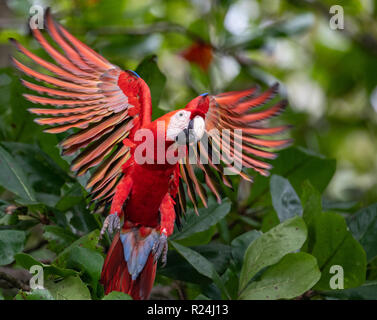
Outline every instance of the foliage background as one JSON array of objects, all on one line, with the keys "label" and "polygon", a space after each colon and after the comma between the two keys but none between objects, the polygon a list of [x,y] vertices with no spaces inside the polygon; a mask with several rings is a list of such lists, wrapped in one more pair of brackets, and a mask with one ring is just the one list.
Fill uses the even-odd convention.
[{"label": "foliage background", "polygon": [[[318,299],[377,299],[377,143],[377,0],[345,0],[341,3],[345,11],[345,31],[330,30],[328,8],[337,2],[330,0],[299,1],[293,0],[193,0],[189,1],[137,0],[102,0],[39,1],[43,7],[50,6],[56,17],[73,33],[112,62],[123,68],[137,70],[152,88],[154,117],[172,109],[184,106],[190,99],[204,92],[214,93],[245,88],[257,82],[264,88],[277,81],[281,83],[280,95],[289,99],[291,107],[277,120],[295,125],[290,134],[295,140],[294,146],[279,153],[270,178],[256,177],[253,186],[232,177],[234,191],[224,190],[225,201],[221,206],[212,202],[208,209],[201,209],[199,218],[189,211],[183,232],[172,237],[167,267],[159,269],[152,297],[164,299],[224,298],[267,299],[283,298]],[[98,232],[104,218],[86,208],[85,191],[81,186],[85,178],[76,179],[69,170],[68,159],[61,158],[56,144],[64,137],[44,134],[27,110],[30,104],[21,95],[27,91],[19,82],[19,74],[10,67],[8,55],[16,51],[7,42],[12,36],[39,55],[46,56],[27,31],[27,21],[32,0],[11,0],[0,3],[0,264],[0,299],[102,299],[103,290],[98,281],[104,255],[110,239],[98,243]],[[182,51],[199,41],[212,47],[213,58],[207,71],[182,57]],[[28,270],[34,264],[44,265],[46,290],[28,291]],[[329,290],[330,268],[334,263],[344,267],[346,290]],[[281,236],[277,245],[271,240]],[[126,298],[115,294],[112,298]]]}]

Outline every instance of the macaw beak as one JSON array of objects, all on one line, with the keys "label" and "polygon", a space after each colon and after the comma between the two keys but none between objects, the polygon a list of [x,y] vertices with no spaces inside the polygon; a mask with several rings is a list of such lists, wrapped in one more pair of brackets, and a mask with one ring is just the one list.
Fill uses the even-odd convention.
[{"label": "macaw beak", "polygon": [[198,142],[202,137],[204,133],[204,128],[205,124],[203,118],[199,116],[197,116],[190,120],[188,126],[177,135],[175,139],[178,145],[184,145]]}]

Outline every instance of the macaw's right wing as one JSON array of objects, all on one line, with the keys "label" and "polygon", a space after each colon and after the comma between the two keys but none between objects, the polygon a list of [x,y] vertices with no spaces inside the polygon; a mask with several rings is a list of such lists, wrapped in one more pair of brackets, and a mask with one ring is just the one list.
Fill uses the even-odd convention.
[{"label": "macaw's right wing", "polygon": [[[218,177],[227,186],[232,188],[231,180],[227,178],[227,174],[236,174],[249,181],[253,181],[244,170],[250,168],[262,175],[267,176],[272,166],[263,159],[274,159],[278,155],[273,151],[286,147],[291,143],[291,139],[271,139],[271,136],[281,133],[290,127],[286,125],[275,127],[270,127],[267,120],[281,113],[286,108],[287,100],[282,100],[269,107],[264,107],[266,103],[273,99],[277,93],[278,85],[274,85],[261,94],[257,86],[246,90],[223,93],[213,96],[204,93],[187,104],[186,109],[193,112],[199,112],[205,115],[205,132],[202,139],[195,145],[188,145],[189,152],[180,164],[181,179],[176,208],[177,212],[184,212],[185,185],[188,196],[197,211],[198,204],[197,197],[201,200],[204,206],[207,206],[207,197],[205,189],[196,175],[195,168],[204,175],[204,181],[208,188],[216,197],[219,203],[221,200]],[[238,169],[234,164],[239,164]]]},{"label": "macaw's right wing", "polygon": [[26,75],[46,85],[40,85],[21,79],[22,82],[27,88],[45,96],[25,94],[26,99],[37,104],[54,106],[57,108],[31,108],[30,112],[44,116],[35,120],[38,124],[52,126],[44,131],[50,133],[61,133],[74,128],[79,129],[60,143],[63,155],[71,155],[79,152],[72,162],[71,169],[79,176],[84,174],[90,169],[95,167],[87,184],[87,188],[90,192],[91,199],[101,205],[110,202],[115,192],[116,187],[122,175],[121,165],[126,161],[130,151],[128,147],[121,142],[127,137],[132,136],[137,129],[151,121],[151,97],[149,87],[134,71],[123,71],[118,67],[112,64],[83,43],[74,37],[64,28],[53,20],[48,9],[45,18],[46,23],[45,27],[52,39],[60,48],[62,52],[55,49],[46,39],[38,29],[32,29],[33,35],[44,49],[57,64],[54,64],[42,59],[28,50],[15,40],[11,39],[20,52],[54,75],[53,76],[33,70],[20,62],[16,58],[12,58],[14,65]]}]

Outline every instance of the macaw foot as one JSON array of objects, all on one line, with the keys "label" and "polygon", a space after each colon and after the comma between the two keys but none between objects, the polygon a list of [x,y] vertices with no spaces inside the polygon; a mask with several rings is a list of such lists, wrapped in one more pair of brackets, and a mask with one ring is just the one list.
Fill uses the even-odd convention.
[{"label": "macaw foot", "polygon": [[115,213],[108,215],[105,220],[102,228],[100,234],[100,240],[107,229],[111,235],[114,231],[119,231],[120,229],[120,219],[117,214],[116,211]]},{"label": "macaw foot", "polygon": [[161,259],[162,263],[162,267],[166,267],[165,266],[167,262],[167,256],[168,246],[167,237],[165,233],[162,233],[159,238],[157,242],[155,242],[152,248],[152,251],[154,255],[154,262],[156,262],[159,260],[160,256],[162,256]]}]

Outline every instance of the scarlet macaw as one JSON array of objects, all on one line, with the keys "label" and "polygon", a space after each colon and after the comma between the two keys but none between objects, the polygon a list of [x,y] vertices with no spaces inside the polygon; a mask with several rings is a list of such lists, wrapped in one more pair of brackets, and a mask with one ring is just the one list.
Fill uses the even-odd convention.
[{"label": "scarlet macaw", "polygon": [[[57,64],[46,61],[29,51],[15,40],[11,39],[19,51],[41,66],[55,75],[54,77],[34,70],[26,66],[13,57],[13,63],[24,74],[48,85],[43,86],[21,79],[23,85],[32,90],[51,97],[23,94],[30,101],[37,104],[57,106],[59,108],[29,108],[30,113],[46,116],[35,120],[38,124],[53,126],[44,132],[58,134],[73,128],[80,129],[60,142],[63,156],[78,153],[72,162],[71,169],[79,176],[92,169],[86,186],[93,202],[100,206],[111,205],[109,214],[105,220],[101,235],[107,228],[110,232],[117,230],[104,263],[101,278],[106,294],[112,291],[122,291],[129,294],[135,299],[148,299],[155,279],[157,261],[161,256],[166,261],[167,239],[173,232],[175,222],[185,210],[185,191],[197,210],[198,204],[197,195],[205,207],[207,203],[206,191],[194,173],[194,167],[203,172],[206,185],[220,203],[220,195],[217,183],[217,174],[225,185],[231,187],[231,182],[224,173],[224,168],[232,168],[227,159],[219,164],[212,160],[213,154],[220,154],[240,160],[243,167],[251,168],[266,176],[271,166],[257,158],[273,159],[277,156],[268,148],[282,148],[291,142],[287,139],[271,140],[261,137],[283,132],[289,126],[266,127],[264,120],[280,113],[288,103],[284,100],[264,110],[252,110],[274,97],[277,90],[277,85],[260,94],[257,87],[215,95],[204,94],[190,101],[184,108],[170,112],[155,121],[151,120],[152,110],[150,89],[140,76],[131,70],[124,71],[111,63],[73,36],[63,27],[55,22],[48,9],[45,18],[45,27],[53,41],[64,51],[57,51],[45,38],[39,29],[32,29],[33,36]],[[140,129],[149,129],[156,141],[158,134],[158,125],[161,121],[165,126],[163,136],[165,144],[164,155],[182,132],[187,136],[184,157],[172,163],[139,164],[135,159],[135,151],[142,142],[134,138]],[[223,129],[242,129],[242,140],[238,144],[242,151],[236,151],[235,145],[227,147],[223,137],[211,133],[212,128]],[[196,165],[189,161],[187,151],[195,145],[209,162],[203,164],[198,157],[194,158]],[[227,139],[231,142],[236,143],[238,133],[232,133]],[[241,170],[241,177],[251,182],[251,178]],[[206,135],[210,142],[207,147],[201,140]],[[156,146],[151,157],[156,160]]]}]

